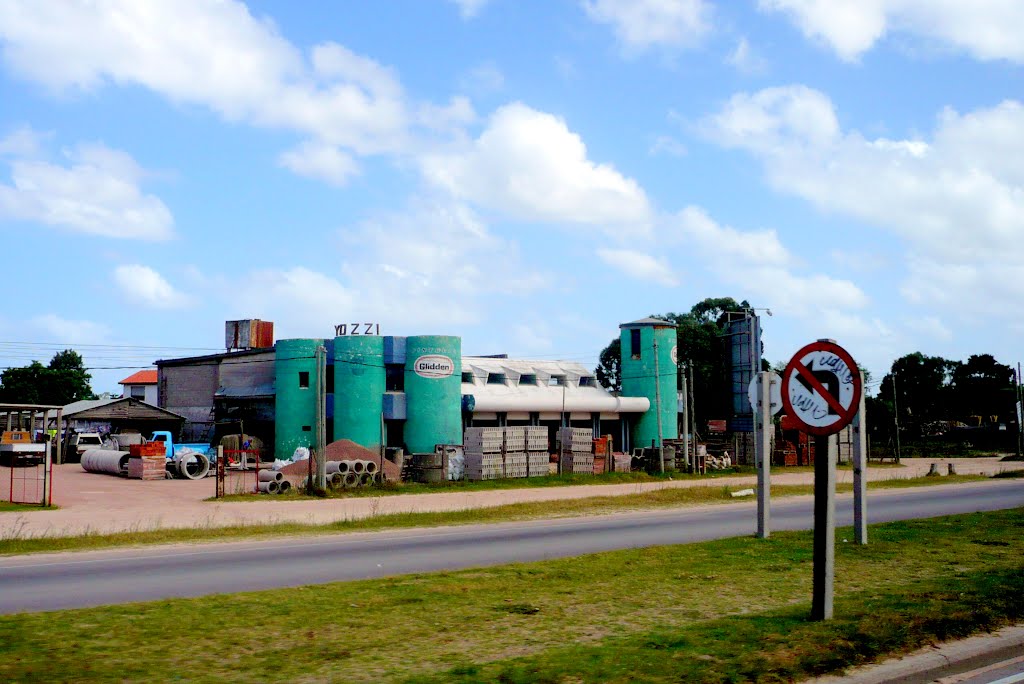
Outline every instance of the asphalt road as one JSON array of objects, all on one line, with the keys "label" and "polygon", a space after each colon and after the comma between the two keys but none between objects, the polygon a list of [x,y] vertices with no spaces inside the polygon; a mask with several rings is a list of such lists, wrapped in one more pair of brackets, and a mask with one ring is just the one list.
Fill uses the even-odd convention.
[{"label": "asphalt road", "polygon": [[[753,502],[734,504],[564,519],[269,540],[6,557],[0,560],[0,613],[52,610],[293,586],[550,559],[620,549],[693,542],[754,534],[757,508]],[[867,516],[872,523],[1024,506],[1024,480],[1002,481],[870,492]],[[813,526],[812,497],[778,499],[772,506],[772,530],[806,530]],[[852,496],[837,497],[837,526],[852,525]]]}]

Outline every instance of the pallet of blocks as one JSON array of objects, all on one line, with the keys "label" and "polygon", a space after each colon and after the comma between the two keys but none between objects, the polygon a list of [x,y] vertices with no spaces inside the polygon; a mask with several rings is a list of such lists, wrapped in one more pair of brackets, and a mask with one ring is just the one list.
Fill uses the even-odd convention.
[{"label": "pallet of blocks", "polygon": [[467,479],[473,480],[530,477],[547,475],[549,458],[546,447],[546,429],[542,427],[538,430],[545,431],[544,445],[542,450],[528,450],[528,431],[535,429],[522,426],[507,427],[469,428],[464,433],[465,470]]},{"label": "pallet of blocks", "polygon": [[576,428],[564,427],[559,429],[558,435],[559,451],[562,462],[562,473],[582,473],[593,474],[594,470],[593,441],[593,435],[592,430],[585,428]]}]

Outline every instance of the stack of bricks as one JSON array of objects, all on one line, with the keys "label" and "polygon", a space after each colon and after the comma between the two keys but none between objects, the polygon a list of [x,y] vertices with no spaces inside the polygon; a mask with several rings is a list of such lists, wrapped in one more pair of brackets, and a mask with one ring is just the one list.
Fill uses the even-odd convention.
[{"label": "stack of bricks", "polygon": [[559,430],[560,457],[562,461],[562,473],[581,473],[594,474],[593,438],[592,430],[585,428],[576,428],[564,427]]},{"label": "stack of bricks", "polygon": [[133,479],[150,480],[162,480],[166,478],[166,468],[165,447],[163,443],[156,442],[146,444],[130,445],[129,450],[130,457],[128,465],[128,477]]},{"label": "stack of bricks", "polygon": [[[466,477],[471,480],[530,477],[547,475],[549,458],[547,452],[546,428],[517,426],[511,427],[469,428],[465,432],[464,441]],[[538,438],[542,433],[543,441]]]}]

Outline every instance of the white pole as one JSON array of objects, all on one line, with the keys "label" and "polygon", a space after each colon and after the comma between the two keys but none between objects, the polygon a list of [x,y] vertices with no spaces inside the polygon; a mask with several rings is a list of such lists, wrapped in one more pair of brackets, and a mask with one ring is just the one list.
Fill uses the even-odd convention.
[{"label": "white pole", "polygon": [[651,329],[655,336],[653,344],[655,366],[656,398],[656,410],[657,422],[658,442],[659,472],[664,473],[664,459],[663,440],[662,417],[661,410],[660,371],[658,349],[658,345],[656,335],[656,329]]},{"label": "white pole", "polygon": [[868,544],[867,529],[866,496],[867,467],[866,398],[863,389],[865,380],[863,371],[861,371],[861,380],[862,390],[857,413],[853,425],[853,462],[854,484],[854,531],[855,543],[863,545]]},{"label": "white pole", "polygon": [[[770,391],[771,377],[769,372],[761,372],[757,374],[760,378],[757,409],[755,413],[755,456],[757,460],[758,490],[758,522],[757,537],[764,539],[770,537],[770,458],[772,417],[770,403]],[[757,429],[760,420],[760,439],[757,440]]]}]

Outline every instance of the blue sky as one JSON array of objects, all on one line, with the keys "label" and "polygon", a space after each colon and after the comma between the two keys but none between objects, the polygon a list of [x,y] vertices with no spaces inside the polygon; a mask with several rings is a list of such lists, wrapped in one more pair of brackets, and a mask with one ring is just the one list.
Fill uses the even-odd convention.
[{"label": "blue sky", "polygon": [[1024,59],[1024,3],[995,0],[762,0],[406,1],[393,3],[138,1],[56,2],[0,0],[0,226],[5,242],[6,305],[0,312],[0,366],[21,365],[69,345],[84,352],[97,391],[117,390],[116,381],[155,359],[215,351],[223,342],[223,320],[254,317],[274,321],[278,338],[331,336],[335,322],[378,321],[385,334],[459,334],[465,351],[575,360],[592,365],[621,322],[660,312],[684,310],[705,297],[731,296],[773,311],[763,322],[767,358],[784,362],[806,341],[834,337],[879,378],[894,358],[915,351],[957,359],[984,352],[1016,365],[1024,331],[1024,107],[1019,100]]}]

